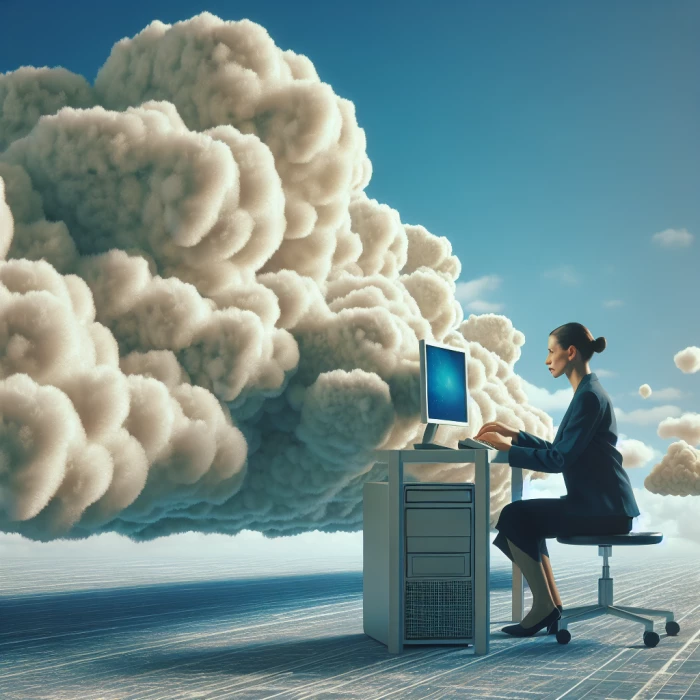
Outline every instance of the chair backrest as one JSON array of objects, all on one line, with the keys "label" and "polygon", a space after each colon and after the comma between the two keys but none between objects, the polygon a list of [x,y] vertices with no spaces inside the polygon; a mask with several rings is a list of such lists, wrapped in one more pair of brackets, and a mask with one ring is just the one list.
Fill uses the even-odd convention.
[{"label": "chair backrest", "polygon": [[564,544],[579,545],[592,545],[605,546],[624,545],[622,546],[657,544],[663,540],[663,534],[659,532],[631,532],[626,534],[608,535],[585,535],[565,536],[557,537],[557,541]]}]

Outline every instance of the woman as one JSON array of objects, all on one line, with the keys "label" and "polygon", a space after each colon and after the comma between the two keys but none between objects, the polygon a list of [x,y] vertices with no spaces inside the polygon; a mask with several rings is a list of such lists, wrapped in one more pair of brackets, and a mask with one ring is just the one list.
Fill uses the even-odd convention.
[{"label": "woman", "polygon": [[560,499],[531,499],[512,502],[502,509],[496,528],[500,532],[493,542],[522,570],[533,596],[532,608],[520,623],[502,628],[505,633],[520,637],[530,636],[545,627],[555,634],[562,609],[561,600],[554,580],[545,539],[576,534],[625,534],[631,531],[632,521],[639,513],[628,476],[622,466],[622,456],[615,447],[617,440],[616,419],[610,399],[588,364],[594,352],[602,352],[607,345],[604,337],[594,339],[586,327],[578,323],[568,323],[550,332],[546,364],[555,378],[565,373],[574,389],[574,396],[562,420],[553,443],[496,422],[485,424],[475,437],[489,441],[499,450],[508,452],[510,466],[544,472],[563,474],[567,495]]}]

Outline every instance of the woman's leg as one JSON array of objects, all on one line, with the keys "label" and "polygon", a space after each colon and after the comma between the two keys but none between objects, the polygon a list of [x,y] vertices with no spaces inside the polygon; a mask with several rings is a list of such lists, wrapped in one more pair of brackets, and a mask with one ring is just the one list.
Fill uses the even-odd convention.
[{"label": "woman's leg", "polygon": [[561,607],[562,603],[554,578],[550,560],[547,555],[541,554],[542,563],[551,598],[554,604]]},{"label": "woman's leg", "polygon": [[552,598],[542,562],[537,561],[521,550],[511,541],[507,540],[510,549],[514,559],[527,581],[533,597],[533,603],[531,609],[521,622],[522,627],[531,627],[538,623],[555,609],[556,605]]},{"label": "woman's leg", "polygon": [[533,596],[533,607],[521,622],[522,627],[532,627],[550,614],[557,605],[561,606],[561,599],[553,575],[546,546],[546,539],[571,534],[615,534],[619,532],[630,532],[632,519],[618,516],[593,516],[562,499],[527,499],[510,503],[502,509],[496,528],[499,532],[494,542],[520,569],[527,581]]},{"label": "woman's leg", "polygon": [[[496,527],[500,532],[494,542],[520,569],[527,581],[533,596],[532,608],[521,622],[522,627],[533,626],[550,613],[561,601],[551,570],[545,541],[547,537],[556,536],[562,520],[566,515],[567,507],[562,499],[528,499],[510,503],[503,508]],[[550,589],[549,575],[552,585]]]}]

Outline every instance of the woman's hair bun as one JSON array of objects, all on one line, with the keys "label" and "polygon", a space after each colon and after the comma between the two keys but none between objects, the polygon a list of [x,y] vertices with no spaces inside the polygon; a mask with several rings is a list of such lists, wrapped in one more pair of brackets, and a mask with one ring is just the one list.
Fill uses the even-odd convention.
[{"label": "woman's hair bun", "polygon": [[599,353],[603,351],[606,347],[607,343],[605,337],[600,336],[593,343],[593,348],[595,352]]}]

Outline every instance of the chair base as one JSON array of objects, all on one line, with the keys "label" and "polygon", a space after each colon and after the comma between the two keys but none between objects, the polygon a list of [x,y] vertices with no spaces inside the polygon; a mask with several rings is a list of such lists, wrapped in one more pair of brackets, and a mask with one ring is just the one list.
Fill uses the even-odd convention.
[{"label": "chair base", "polygon": [[601,545],[599,549],[599,555],[603,557],[602,575],[598,582],[598,604],[571,608],[565,608],[558,625],[559,630],[567,630],[569,623],[578,622],[599,617],[603,615],[609,615],[643,624],[646,632],[654,632],[654,622],[643,615],[665,617],[667,623],[674,621],[674,615],[672,611],[620,605],[613,604],[613,580],[610,575],[609,558],[612,554],[610,545]]},{"label": "chair base", "polygon": [[566,608],[558,624],[560,630],[567,630],[570,623],[593,619],[605,615],[609,615],[643,624],[646,632],[654,632],[654,621],[642,615],[665,617],[667,623],[674,620],[673,612],[665,610],[643,608],[609,604],[599,604],[570,608]]}]

